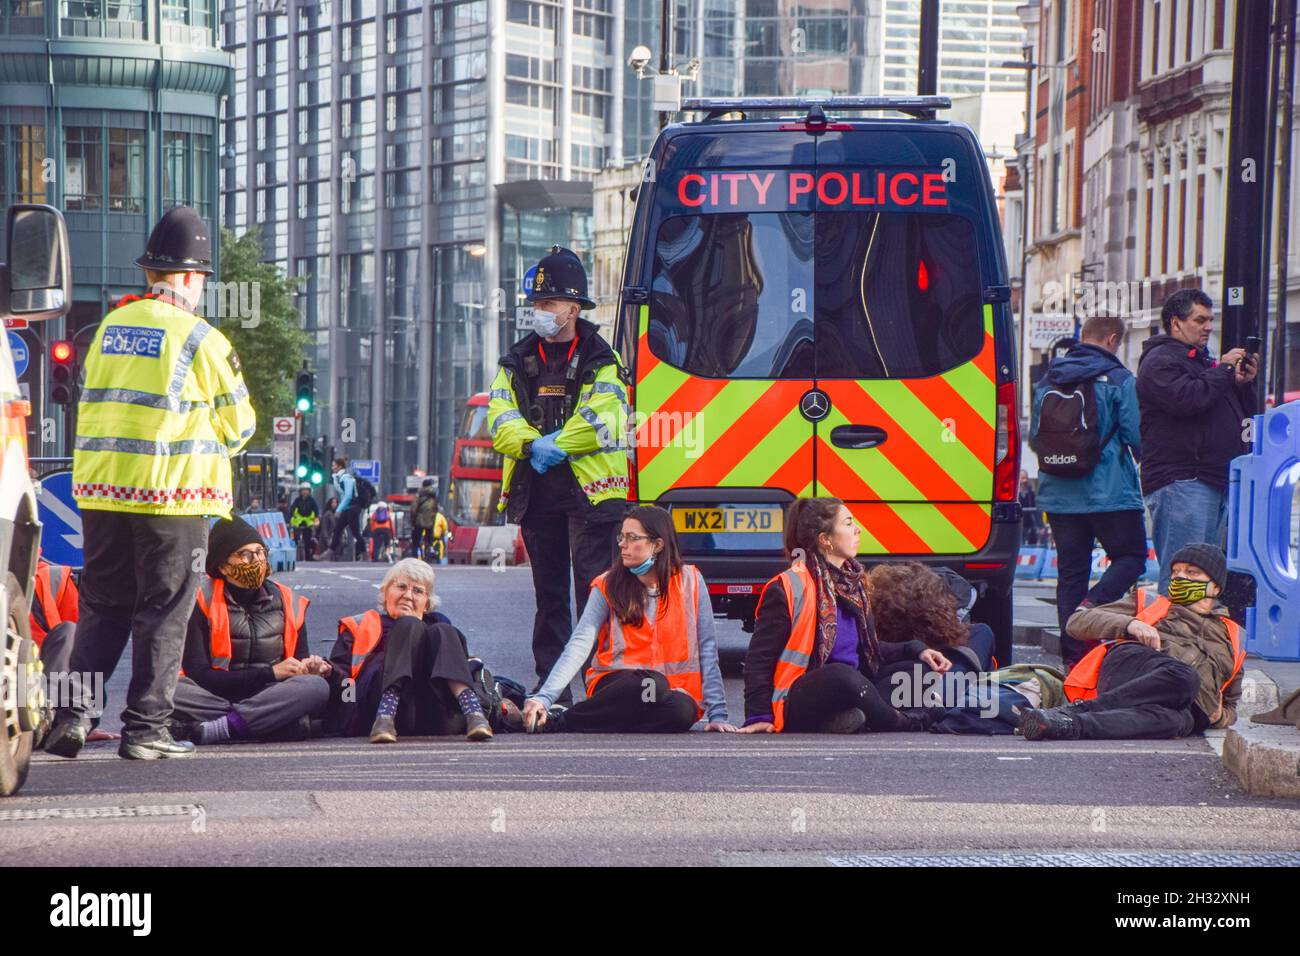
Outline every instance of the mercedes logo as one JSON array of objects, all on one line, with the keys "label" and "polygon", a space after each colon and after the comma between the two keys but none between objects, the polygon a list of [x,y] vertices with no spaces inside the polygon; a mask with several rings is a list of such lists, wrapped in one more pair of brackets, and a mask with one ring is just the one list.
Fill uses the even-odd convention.
[{"label": "mercedes logo", "polygon": [[819,389],[812,389],[805,393],[801,398],[799,407],[802,415],[810,422],[818,422],[826,418],[830,410],[830,401],[828,396]]}]

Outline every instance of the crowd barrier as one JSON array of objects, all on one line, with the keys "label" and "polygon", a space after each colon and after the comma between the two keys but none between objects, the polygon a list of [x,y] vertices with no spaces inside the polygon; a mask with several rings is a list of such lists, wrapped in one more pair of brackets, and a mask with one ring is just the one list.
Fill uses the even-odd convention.
[{"label": "crowd barrier", "polygon": [[[1021,549],[1018,556],[1015,578],[1020,581],[1055,580],[1058,575],[1058,557],[1056,549],[1048,548],[1029,547]],[[1159,576],[1159,566],[1152,543],[1148,540],[1146,565],[1140,580],[1145,583],[1158,581]],[[1095,580],[1101,576],[1109,566],[1110,561],[1104,550],[1099,547],[1093,550],[1090,577]]]},{"label": "crowd barrier", "polygon": [[1300,519],[1297,486],[1300,482],[1300,402],[1289,402],[1254,417],[1252,452],[1231,462],[1228,504],[1228,569],[1252,575],[1256,583],[1256,604],[1245,609],[1246,650],[1272,660],[1300,661],[1300,559],[1297,542]]},{"label": "crowd barrier", "polygon": [[266,512],[244,513],[241,518],[258,530],[268,549],[268,560],[273,571],[291,571],[295,569],[297,550],[282,513],[275,511]]}]

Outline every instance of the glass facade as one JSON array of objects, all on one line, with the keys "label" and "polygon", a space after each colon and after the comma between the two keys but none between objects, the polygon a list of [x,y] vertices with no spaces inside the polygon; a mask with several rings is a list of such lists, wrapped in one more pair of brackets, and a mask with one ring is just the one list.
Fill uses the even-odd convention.
[{"label": "glass facade", "polygon": [[[940,56],[937,92],[947,96],[1001,91],[1024,92],[1024,70],[1002,69],[1002,62],[1022,59],[1024,29],[1016,12],[1017,0],[944,0],[940,23]],[[917,88],[920,0],[883,0],[883,45],[881,93],[886,94],[913,95]]]},{"label": "glass facade", "polygon": [[[10,0],[0,5],[0,32],[12,53],[0,113],[0,218],[12,202],[46,202],[62,209],[68,226],[74,297],[68,317],[50,323],[43,337],[74,337],[96,325],[113,302],[144,287],[143,274],[133,261],[142,252],[151,229],[167,208],[180,203],[192,205],[214,230],[214,254],[219,260],[220,244],[215,235],[217,204],[217,119],[220,96],[231,74],[228,59],[215,45],[215,13],[209,0],[164,0],[153,16],[142,0]],[[33,362],[24,377],[34,409],[30,421],[54,420],[55,430],[37,428],[28,438],[34,457],[69,454],[67,408],[49,405],[40,362]],[[184,45],[183,69],[154,69],[165,44],[166,60],[179,64],[176,46]],[[64,38],[94,38],[96,43],[49,43]],[[7,256],[0,236],[0,260]]]}]

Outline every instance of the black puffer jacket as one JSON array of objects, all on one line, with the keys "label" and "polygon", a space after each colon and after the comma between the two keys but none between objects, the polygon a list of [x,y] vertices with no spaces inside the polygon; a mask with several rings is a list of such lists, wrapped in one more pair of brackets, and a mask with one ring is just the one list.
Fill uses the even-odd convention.
[{"label": "black puffer jacket", "polygon": [[[276,680],[271,666],[283,660],[284,605],[277,588],[268,580],[257,590],[248,590],[225,583],[226,602],[231,628],[231,659],[228,671],[212,668],[210,630],[208,621],[197,604],[189,622],[183,660],[185,675],[207,690],[230,701],[241,701]],[[310,656],[305,626],[299,630],[295,658],[303,659]]]},{"label": "black puffer jacket", "polygon": [[1251,450],[1243,438],[1256,407],[1254,384],[1237,386],[1233,367],[1219,364],[1203,349],[1196,349],[1164,333],[1145,341],[1137,375],[1142,455],[1141,474],[1142,494],[1147,495],[1178,480],[1198,479],[1219,490],[1227,489],[1230,460]]}]

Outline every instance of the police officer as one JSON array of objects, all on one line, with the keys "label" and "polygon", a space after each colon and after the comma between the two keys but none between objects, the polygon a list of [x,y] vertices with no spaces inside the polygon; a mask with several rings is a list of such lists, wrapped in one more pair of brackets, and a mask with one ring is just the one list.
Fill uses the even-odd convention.
[{"label": "police officer", "polygon": [[[151,233],[145,253],[135,262],[144,270],[150,293],[123,297],[100,324],[85,361],[85,379],[79,404],[73,468],[74,494],[82,514],[85,562],[81,583],[80,621],[69,669],[75,673],[98,673],[107,682],[131,637],[132,662],[119,755],[130,760],[191,756],[194,744],[174,741],[168,728],[189,617],[194,607],[208,539],[208,516],[228,517],[232,506],[230,456],[242,449],[257,427],[238,358],[227,339],[195,313],[207,275],[212,273],[209,228],[188,206],[169,210]],[[45,751],[74,758],[83,744],[95,701],[85,697],[58,711]]]},{"label": "police officer", "polygon": [[[539,682],[549,674],[571,634],[569,574],[571,566],[578,616],[584,611],[592,580],[611,566],[615,550],[614,541],[628,498],[628,467],[624,435],[627,411],[626,374],[618,358],[592,323],[578,317],[580,310],[594,308],[582,263],[572,251],[556,246],[538,264],[529,298],[538,324],[506,353],[491,387],[488,420],[495,448],[503,455],[503,492],[497,509],[506,511],[509,521],[520,524],[531,564],[537,606],[533,634],[533,650]],[[560,700],[572,699],[567,688]]]}]

